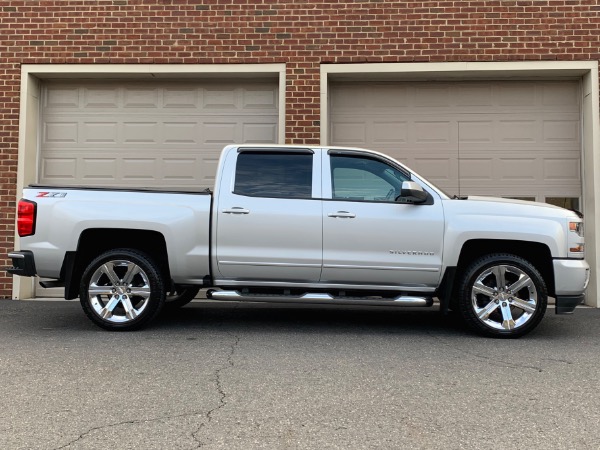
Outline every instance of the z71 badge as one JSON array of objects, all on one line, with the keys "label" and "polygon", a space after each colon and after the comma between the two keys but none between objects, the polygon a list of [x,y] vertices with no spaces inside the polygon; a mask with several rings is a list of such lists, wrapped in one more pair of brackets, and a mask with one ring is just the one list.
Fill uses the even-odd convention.
[{"label": "z71 badge", "polygon": [[35,196],[38,197],[58,198],[62,198],[66,197],[67,193],[65,192],[37,192],[39,193]]}]

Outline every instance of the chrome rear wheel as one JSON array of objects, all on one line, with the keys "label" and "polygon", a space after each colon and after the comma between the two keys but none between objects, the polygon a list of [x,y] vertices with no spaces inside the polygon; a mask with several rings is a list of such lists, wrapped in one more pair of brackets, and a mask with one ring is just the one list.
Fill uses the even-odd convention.
[{"label": "chrome rear wheel", "polygon": [[164,303],[165,297],[162,279],[158,268],[149,257],[139,252],[127,249],[121,249],[107,252],[94,260],[87,267],[82,279],[80,298],[84,310],[90,319],[103,328],[111,330],[130,330],[139,328],[145,325],[154,318]]}]

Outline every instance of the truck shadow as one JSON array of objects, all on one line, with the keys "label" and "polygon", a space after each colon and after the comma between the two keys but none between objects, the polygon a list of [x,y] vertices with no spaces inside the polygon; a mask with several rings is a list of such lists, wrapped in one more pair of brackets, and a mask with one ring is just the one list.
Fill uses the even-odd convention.
[{"label": "truck shadow", "polygon": [[464,327],[459,317],[455,314],[443,315],[436,306],[431,308],[345,307],[322,305],[291,305],[238,303],[232,304],[194,302],[178,310],[163,312],[161,316],[150,328],[170,331],[198,329],[227,331],[233,333],[237,330],[245,332],[276,332],[311,333],[315,332],[338,333],[387,333],[420,335],[424,334],[457,335],[471,334]]}]

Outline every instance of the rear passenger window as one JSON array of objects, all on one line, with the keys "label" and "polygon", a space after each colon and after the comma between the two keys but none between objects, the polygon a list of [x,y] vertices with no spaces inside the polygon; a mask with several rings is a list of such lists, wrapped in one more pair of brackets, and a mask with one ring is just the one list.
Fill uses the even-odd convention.
[{"label": "rear passenger window", "polygon": [[238,155],[235,178],[234,194],[259,197],[286,198],[312,198],[312,169],[313,153],[248,152],[243,152]]}]

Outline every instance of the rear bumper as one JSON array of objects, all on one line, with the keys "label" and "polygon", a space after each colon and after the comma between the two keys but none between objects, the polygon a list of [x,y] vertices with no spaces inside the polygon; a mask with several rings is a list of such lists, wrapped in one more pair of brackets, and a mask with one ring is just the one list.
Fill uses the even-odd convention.
[{"label": "rear bumper", "polygon": [[32,251],[25,251],[18,251],[9,253],[8,256],[12,261],[12,267],[6,268],[6,271],[11,274],[15,275],[31,277],[36,275],[35,260]]},{"label": "rear bumper", "polygon": [[576,307],[578,305],[584,302],[585,298],[585,294],[574,296],[556,296],[555,313],[558,314],[572,314]]}]

